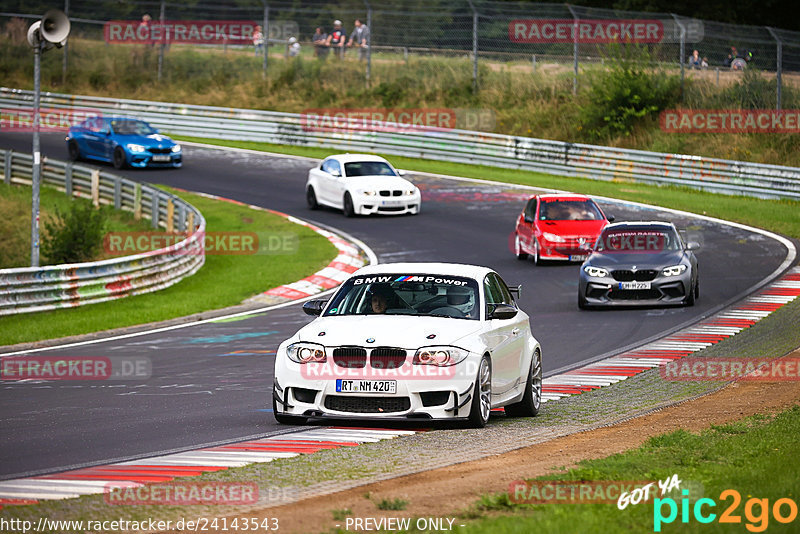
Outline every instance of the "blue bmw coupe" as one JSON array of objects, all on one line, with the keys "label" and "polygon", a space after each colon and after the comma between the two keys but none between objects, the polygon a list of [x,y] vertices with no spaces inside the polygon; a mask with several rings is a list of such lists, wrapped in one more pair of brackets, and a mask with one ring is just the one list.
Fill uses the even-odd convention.
[{"label": "blue bmw coupe", "polygon": [[82,159],[98,160],[112,163],[117,170],[127,167],[143,168],[148,167],[167,167],[178,168],[182,166],[182,155],[181,146],[169,138],[160,134],[146,122],[136,119],[120,117],[93,117],[69,129],[66,140],[69,157],[74,161]]}]

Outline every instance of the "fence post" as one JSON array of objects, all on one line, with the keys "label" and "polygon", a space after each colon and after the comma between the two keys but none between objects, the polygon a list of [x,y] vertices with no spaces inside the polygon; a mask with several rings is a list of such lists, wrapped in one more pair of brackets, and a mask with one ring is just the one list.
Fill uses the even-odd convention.
[{"label": "fence post", "polygon": [[157,229],[159,222],[159,192],[155,188],[151,188],[151,227]]},{"label": "fence post", "polygon": [[12,150],[6,150],[4,158],[4,180],[7,185],[11,185],[12,162],[13,154]]},{"label": "fence post", "polygon": [[94,170],[91,174],[91,196],[92,202],[95,208],[99,208],[99,186],[100,170]]},{"label": "fence post", "polygon": [[536,56],[534,53],[532,56],[532,68],[534,75],[537,67]]},{"label": "fence post", "polygon": [[194,212],[190,211],[188,214],[186,223],[187,229],[191,234],[195,231],[194,222]]},{"label": "fence post", "polygon": [[578,69],[579,61],[578,57],[579,47],[578,39],[579,31],[579,17],[571,5],[567,4],[566,5],[573,17],[573,95],[577,95],[578,77]]},{"label": "fence post", "polygon": [[70,199],[73,195],[73,163],[68,161],[65,165],[65,193]]},{"label": "fence post", "polygon": [[777,43],[777,54],[776,77],[776,110],[782,110],[782,41],[771,27],[767,27],[768,30]]},{"label": "fence post", "polygon": [[[366,60],[366,85],[368,89],[371,81],[371,50],[372,48],[371,43],[372,21],[372,9],[370,4],[368,0],[364,0],[367,8],[367,22],[368,34]],[[363,41],[362,44],[363,47]]]},{"label": "fence post", "polygon": [[[68,45],[69,47],[68,40],[63,43],[62,69],[62,85],[66,83],[66,79],[68,62]],[[64,0],[64,13],[68,18],[70,4],[69,0]]]},{"label": "fence post", "polygon": [[[163,63],[165,44],[163,41],[164,37],[162,36],[162,42],[160,43],[159,50],[158,62],[157,77],[158,82],[161,82],[162,79]],[[165,20],[165,0],[161,0],[160,5],[160,13],[159,20],[162,27],[162,34],[163,36],[163,27]]]},{"label": "fence post", "polygon": [[137,221],[141,219],[142,211],[142,188],[140,183],[136,183],[134,187],[133,211],[134,217]]},{"label": "fence post", "polygon": [[472,1],[473,0],[467,0],[468,3],[473,13],[473,27],[472,31],[473,51],[472,53],[473,57],[473,89],[476,93],[478,90],[478,13]]},{"label": "fence post", "polygon": [[684,25],[683,25],[675,14],[671,14],[671,15],[680,29],[680,46],[679,59],[681,75],[680,76],[681,83],[680,88],[681,100],[683,103],[684,95],[685,71],[685,44],[686,30]]},{"label": "fence post", "polygon": [[178,210],[178,218],[179,226],[178,228],[179,232],[185,232],[187,224],[186,217],[186,207],[185,203],[180,203]]},{"label": "fence post", "polygon": [[408,65],[409,57],[409,51],[408,47],[403,47],[404,57],[405,64]]},{"label": "fence post", "polygon": [[115,210],[121,210],[121,178],[115,175],[114,182],[114,206]]},{"label": "fence post", "polygon": [[167,201],[166,226],[166,231],[171,234],[174,230],[174,202],[172,198],[168,198]]},{"label": "fence post", "polygon": [[263,19],[262,26],[264,38],[263,56],[262,73],[262,78],[266,78],[268,65],[269,32],[269,5],[263,0],[262,1],[264,7],[263,12]]}]

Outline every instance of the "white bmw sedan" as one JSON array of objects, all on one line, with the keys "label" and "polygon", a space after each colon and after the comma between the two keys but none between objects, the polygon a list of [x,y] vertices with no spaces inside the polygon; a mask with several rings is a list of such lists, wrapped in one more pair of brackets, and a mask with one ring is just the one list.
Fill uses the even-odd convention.
[{"label": "white bmw sedan", "polygon": [[346,216],[377,214],[419,214],[421,203],[421,195],[419,189],[406,179],[386,160],[378,156],[354,154],[329,156],[320,165],[309,170],[306,188],[306,197],[309,208],[316,209],[321,205],[342,209]]},{"label": "white bmw sedan", "polygon": [[282,423],[302,423],[311,417],[333,417],[342,418],[467,420],[472,427],[483,427],[487,422],[492,408],[504,407],[508,416],[535,416],[540,409],[542,381],[542,350],[530,331],[529,318],[517,305],[510,289],[496,272],[484,267],[437,263],[398,263],[364,267],[353,274],[329,301],[311,300],[303,306],[307,314],[319,316],[279,346],[276,357],[272,402],[275,418]]}]

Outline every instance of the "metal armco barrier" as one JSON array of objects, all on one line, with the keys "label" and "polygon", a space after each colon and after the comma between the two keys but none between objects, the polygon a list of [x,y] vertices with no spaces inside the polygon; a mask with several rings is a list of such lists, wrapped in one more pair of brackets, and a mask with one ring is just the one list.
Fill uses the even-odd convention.
[{"label": "metal armco barrier", "polygon": [[[316,128],[301,114],[203,106],[46,93],[42,95],[42,106],[50,108],[90,108],[109,114],[137,117],[172,133],[200,137],[318,147],[351,151],[366,151],[436,160],[530,170],[559,175],[609,181],[624,180],[654,184],[683,186],[721,193],[769,198],[800,199],[800,168],[777,166],[686,155],[671,154],[570,143],[465,130],[421,128],[386,123],[377,131],[367,131],[355,120],[343,128]],[[33,92],[0,87],[0,109],[27,109],[31,107]]]},{"label": "metal armco barrier", "polygon": [[[134,255],[94,262],[23,268],[0,269],[0,316],[78,306],[154,291],[168,287],[195,273],[205,262],[205,220],[198,210],[175,195],[106,172],[75,164],[45,158],[42,167],[42,182],[72,196],[91,199],[96,206],[107,204],[151,220],[153,228],[161,227],[187,233],[186,238],[168,247]],[[4,182],[31,185],[32,156],[0,149],[0,167],[4,169]]]}]

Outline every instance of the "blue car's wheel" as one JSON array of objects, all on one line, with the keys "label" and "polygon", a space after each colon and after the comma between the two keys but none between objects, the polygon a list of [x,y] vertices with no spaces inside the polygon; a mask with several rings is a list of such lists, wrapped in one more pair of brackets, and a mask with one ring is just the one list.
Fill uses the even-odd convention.
[{"label": "blue car's wheel", "polygon": [[80,149],[78,143],[74,140],[70,140],[68,144],[68,152],[70,160],[75,161],[79,161],[81,158],[81,154]]},{"label": "blue car's wheel", "polygon": [[127,161],[126,156],[124,151],[121,147],[117,147],[114,151],[113,158],[113,164],[116,169],[124,169],[127,165]]}]

